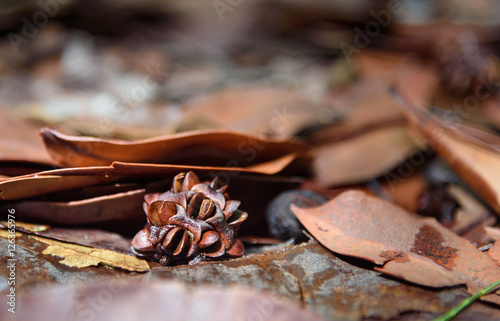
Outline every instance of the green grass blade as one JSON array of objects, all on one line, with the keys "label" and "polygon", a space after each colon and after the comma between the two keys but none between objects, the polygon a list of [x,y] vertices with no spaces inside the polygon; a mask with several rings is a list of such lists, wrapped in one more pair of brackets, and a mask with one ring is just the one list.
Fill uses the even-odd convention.
[{"label": "green grass blade", "polygon": [[492,284],[488,287],[463,300],[461,303],[444,314],[432,320],[433,321],[446,321],[450,320],[454,317],[460,312],[468,306],[477,299],[486,294],[487,294],[500,285],[500,280],[498,280],[498,281]]}]

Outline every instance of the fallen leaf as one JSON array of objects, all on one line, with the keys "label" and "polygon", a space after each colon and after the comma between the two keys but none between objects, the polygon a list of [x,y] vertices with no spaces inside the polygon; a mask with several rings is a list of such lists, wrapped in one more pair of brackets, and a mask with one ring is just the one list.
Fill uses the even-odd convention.
[{"label": "fallen leaf", "polygon": [[223,128],[233,130],[244,131],[250,133],[266,134],[281,138],[290,138],[301,129],[312,124],[330,124],[335,118],[335,114],[332,110],[322,106],[318,106],[305,98],[297,92],[288,89],[265,86],[248,86],[227,89],[196,98],[185,105],[186,113],[185,118],[192,119],[202,119],[202,122],[210,124],[216,128]]},{"label": "fallen leaf", "polygon": [[13,115],[13,110],[9,110],[9,109],[0,105],[0,162],[16,162],[20,161],[48,166],[54,165],[50,158],[41,146],[39,137],[37,137],[38,127],[30,124]]},{"label": "fallen leaf", "polygon": [[339,121],[324,129],[315,133],[308,139],[311,143],[318,144],[332,143],[357,136],[370,131],[389,126],[401,126],[405,124],[404,115],[392,98],[388,90],[388,84],[379,80],[363,79],[347,87],[332,91],[329,97],[328,104],[331,105],[332,112],[342,116]]},{"label": "fallen leaf", "polygon": [[[406,100],[403,96],[399,95],[402,99],[404,110],[409,121],[423,133],[430,142],[435,150],[474,190],[481,198],[499,214],[500,212],[500,171],[497,170],[500,163],[500,153],[496,150],[495,146],[481,141],[480,138],[463,133],[457,134],[457,131],[450,129],[450,126],[444,126],[443,122],[438,119],[430,113]],[[467,136],[467,140],[463,139]]]},{"label": "fallen leaf", "polygon": [[37,172],[49,170],[56,168],[58,168],[54,165],[44,164],[39,162],[23,161],[0,161],[0,177],[4,176],[8,178],[15,176],[28,175]]},{"label": "fallen leaf", "polygon": [[[434,218],[421,218],[385,201],[357,191],[348,191],[320,207],[309,209],[302,209],[292,205],[292,209],[299,220],[314,237],[329,249],[337,253],[364,259],[376,264],[376,270],[414,283],[432,287],[439,287],[466,284],[469,293],[474,293],[500,279],[500,268],[484,253],[480,251],[468,241],[458,236],[442,226]],[[491,294],[481,299],[500,304],[500,295]]]},{"label": "fallen leaf", "polygon": [[368,181],[381,175],[390,170],[406,159],[418,147],[408,127],[400,126],[396,127],[389,127],[377,129],[355,137],[338,142],[318,147],[313,165],[316,179],[322,184],[330,186],[334,186],[354,184]]},{"label": "fallen leaf", "polygon": [[[54,228],[48,225],[32,224],[21,222],[16,217],[15,230],[25,234],[37,235],[43,237],[70,243],[78,244],[95,248],[106,249],[132,255],[131,246],[130,241],[118,234],[102,230],[94,229],[57,228]],[[7,222],[0,222],[0,229],[7,229],[9,225]]]},{"label": "fallen leaf", "polygon": [[11,203],[4,205],[0,204],[1,209],[14,207],[16,210],[16,218],[25,221],[39,221],[50,224],[69,224],[73,225],[100,222],[135,217],[142,215],[142,203],[144,199],[145,189],[138,189],[119,193],[100,196],[82,200],[78,200],[66,202],[60,202],[41,200],[28,200],[21,202]]},{"label": "fallen leaf", "polygon": [[[52,174],[44,185],[43,173],[25,178],[23,182],[27,188],[15,180],[0,182],[0,189],[7,193],[2,193],[6,199],[0,202],[0,212],[16,207],[16,218],[24,221],[54,224],[75,225],[92,223],[94,228],[102,228],[124,234],[135,233],[133,225],[139,226],[144,224],[145,217],[143,209],[144,193],[163,192],[170,189],[172,177],[180,172],[194,170],[204,179],[210,180],[217,176],[222,184],[229,184],[229,194],[241,201],[250,217],[240,229],[240,233],[268,236],[264,214],[267,203],[281,191],[298,187],[302,181],[301,177],[273,175],[254,175],[255,169],[222,168],[206,167],[186,167],[163,165],[118,163],[110,172],[104,171],[104,185],[76,187],[72,184],[66,185],[66,177],[72,183],[74,179],[85,178],[89,172],[87,168],[63,169],[56,171],[61,174],[58,180],[52,181]],[[139,184],[122,183],[116,184],[106,184],[117,180],[138,182]],[[59,189],[59,193],[53,193],[53,188]],[[15,190],[10,187],[14,184]],[[81,172],[81,175],[73,175]]]},{"label": "fallen leaf", "polygon": [[417,172],[408,177],[396,176],[391,172],[390,174],[378,179],[383,189],[383,194],[378,196],[386,196],[393,203],[411,212],[416,212],[418,207],[418,195],[427,187],[427,183],[423,175]]},{"label": "fallen leaf", "polygon": [[[131,271],[142,272],[150,270],[146,262],[147,261],[140,260],[131,255],[127,256],[123,254],[111,251],[99,250],[89,248],[85,248],[79,245],[64,245],[64,247],[56,243],[55,245],[49,245],[46,250],[43,251],[42,254],[49,254],[65,258],[59,262],[72,267],[76,267],[81,268],[91,266],[96,266],[99,264]],[[54,241],[48,241],[45,243],[50,244],[56,242]]]},{"label": "fallen leaf", "polygon": [[136,141],[126,141],[64,135],[52,129],[45,128],[40,132],[48,151],[53,160],[61,165],[70,167],[93,166],[103,166],[110,165],[114,162],[146,163],[188,165],[221,166],[243,167],[269,161],[296,152],[304,152],[308,150],[305,144],[291,141],[266,139],[262,137],[225,130],[215,130],[195,131]]},{"label": "fallen leaf", "polygon": [[493,246],[493,247],[488,250],[488,255],[496,262],[499,267],[500,265],[500,241],[496,241]]},{"label": "fallen leaf", "polygon": [[500,240],[500,228],[496,227],[486,226],[484,226],[484,229],[487,236],[491,239],[495,241],[496,241]]},{"label": "fallen leaf", "polygon": [[8,179],[0,182],[0,200],[14,200],[42,195],[57,192],[75,189],[87,186],[96,185],[102,183],[109,183],[117,180],[109,178],[106,174],[99,175],[97,170],[87,168],[83,168],[81,175],[67,175],[63,172],[58,172],[58,170],[42,172]]},{"label": "fallen leaf", "polygon": [[[23,222],[16,220],[15,225],[16,229],[20,230],[23,232],[28,232],[26,233],[33,232],[42,232],[47,230],[51,228],[50,227],[49,225],[36,224],[32,224]],[[0,228],[6,229],[9,224],[5,221],[1,221],[0,224]]]},{"label": "fallen leaf", "polygon": [[459,208],[456,210],[453,224],[450,229],[460,235],[462,234],[470,228],[485,220],[490,214],[487,208],[485,207],[471,195],[461,188],[457,186],[452,185],[447,188],[448,193],[457,201]]},{"label": "fallen leaf", "polygon": [[474,244],[479,248],[490,245],[500,238],[500,230],[496,233],[490,233],[496,229],[491,230],[491,227],[486,225],[491,225],[496,223],[496,217],[489,216],[485,222],[482,222],[473,227],[466,232],[461,235],[461,237],[465,238]]},{"label": "fallen leaf", "polygon": [[[194,171],[198,173],[206,173],[212,175],[220,175],[228,177],[233,177],[241,173],[270,175],[281,174],[295,174],[299,172],[303,172],[308,163],[308,158],[304,159],[293,153],[267,162],[247,167],[230,166],[235,163],[228,163],[226,167],[182,165],[147,164],[115,162],[110,166],[102,166],[67,168],[41,172],[12,178],[0,181],[0,200],[16,200],[43,195],[51,193],[71,190],[101,184],[109,184],[121,180],[131,179],[152,180],[157,180],[161,178],[168,178],[182,172]],[[290,173],[282,173],[287,172],[290,167]]]},{"label": "fallen leaf", "polygon": [[[149,266],[147,262],[132,255],[128,255],[105,249],[99,249],[60,241],[34,235],[30,235],[29,237],[49,245],[42,253],[61,257],[65,258],[59,262],[70,267],[76,267],[81,268],[91,266],[96,266],[100,264],[115,268],[119,268],[125,270],[139,272],[144,272],[149,271]],[[0,230],[0,236],[4,237],[8,237],[8,232],[4,230]]]}]

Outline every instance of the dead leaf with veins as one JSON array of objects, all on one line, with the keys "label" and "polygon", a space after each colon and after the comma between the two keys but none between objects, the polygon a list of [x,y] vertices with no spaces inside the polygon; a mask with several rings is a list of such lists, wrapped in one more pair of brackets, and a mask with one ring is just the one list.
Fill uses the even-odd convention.
[{"label": "dead leaf with veins", "polygon": [[[487,254],[482,252],[467,240],[446,229],[433,218],[422,218],[383,200],[357,191],[347,191],[324,205],[316,208],[303,209],[292,205],[292,209],[299,220],[317,240],[332,251],[340,254],[359,258],[373,262],[377,271],[418,284],[431,287],[442,287],[466,284],[469,293],[473,294],[500,279],[500,269]],[[481,298],[484,300],[500,304],[500,293],[493,293]]]}]

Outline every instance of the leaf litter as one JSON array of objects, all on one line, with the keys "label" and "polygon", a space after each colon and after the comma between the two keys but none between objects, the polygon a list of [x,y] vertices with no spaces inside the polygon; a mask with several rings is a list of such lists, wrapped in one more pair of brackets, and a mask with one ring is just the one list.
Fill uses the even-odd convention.
[{"label": "leaf litter", "polygon": [[[210,6],[154,5],[154,13],[142,8],[132,27],[120,18],[121,40],[107,43],[108,25],[96,23],[87,34],[50,23],[16,55],[10,55],[0,41],[0,94],[9,105],[0,110],[3,121],[0,130],[0,208],[3,213],[16,209],[18,259],[28,268],[18,268],[20,298],[44,306],[47,302],[30,294],[33,285],[46,285],[56,295],[73,291],[76,279],[94,281],[120,277],[132,282],[139,271],[156,282],[174,278],[186,283],[235,284],[259,288],[295,301],[282,310],[295,315],[299,305],[330,320],[352,320],[432,318],[458,303],[469,293],[489,285],[498,275],[498,189],[496,176],[499,152],[497,98],[491,89],[499,73],[489,46],[498,39],[488,27],[433,24],[412,27],[398,21],[395,28],[386,28],[363,50],[350,52],[349,63],[331,54],[343,52],[346,39],[353,36],[352,21],[362,26],[358,10],[380,10],[369,5],[308,4],[302,1],[279,5],[287,10],[269,11],[263,24],[262,7],[249,4],[223,15],[232,28],[220,23]],[[244,257],[165,269],[154,262],[139,262],[130,255],[130,239],[147,220],[142,206],[149,193],[164,193],[174,175],[192,170],[208,181],[219,177],[221,192],[241,201],[241,208],[250,214],[239,232],[249,251]],[[303,232],[288,203],[274,197],[296,188],[310,189],[332,200],[321,208],[292,208],[308,232]],[[266,214],[270,205],[295,227],[293,240],[270,238]],[[466,319],[498,319],[497,305],[474,304],[459,317]],[[484,88],[489,92],[475,110],[457,110],[453,102],[461,104]],[[143,21],[142,15],[177,17],[167,30],[155,20],[153,33]],[[161,293],[170,285],[130,284],[130,288]],[[198,303],[218,308],[225,296],[208,291],[221,300],[210,300],[202,294]],[[8,257],[8,230],[1,230],[2,256]],[[86,288],[83,299],[100,292],[105,284]],[[99,317],[118,315],[119,297],[116,303]],[[0,28],[6,34],[15,31],[9,24],[17,19],[6,19]],[[408,98],[403,104],[394,97],[394,85]],[[173,243],[189,238],[189,233],[175,233]],[[499,304],[498,294],[492,293],[482,299]],[[433,161],[443,158],[450,167],[437,168]],[[213,45],[225,52],[222,56],[205,50]],[[456,7],[452,15],[467,14],[465,7]],[[56,288],[52,283],[70,283],[69,289]],[[148,39],[161,28],[163,39]],[[463,117],[459,122],[449,122],[449,115]],[[18,115],[37,121],[36,125],[19,119]],[[270,34],[263,42],[256,30]],[[203,204],[204,215],[210,214],[208,201]],[[275,49],[275,34],[284,35]],[[76,64],[69,63],[68,56],[80,59]],[[162,231],[154,231],[153,236],[161,240]],[[67,297],[68,307],[78,302]],[[131,3],[124,10],[137,10]],[[13,114],[11,107],[24,107]],[[78,48],[80,56],[69,55]],[[469,76],[464,66],[476,73]],[[300,191],[307,198],[310,191]]]},{"label": "leaf litter", "polygon": [[[466,284],[469,292],[472,294],[494,282],[500,278],[500,269],[488,256],[477,249],[474,245],[445,228],[434,219],[424,219],[384,201],[355,191],[347,191],[321,207],[306,209],[291,206],[295,214],[308,231],[324,245],[336,253],[352,256],[370,261],[376,264],[375,270],[415,283],[432,287],[439,287]],[[482,298],[498,304],[500,300],[498,295],[493,294]],[[391,222],[387,227],[386,222]]]}]

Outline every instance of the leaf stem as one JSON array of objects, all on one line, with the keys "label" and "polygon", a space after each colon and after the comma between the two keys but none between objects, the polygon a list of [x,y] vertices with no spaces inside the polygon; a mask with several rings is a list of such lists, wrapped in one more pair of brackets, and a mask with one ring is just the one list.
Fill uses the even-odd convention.
[{"label": "leaf stem", "polygon": [[498,281],[492,284],[488,287],[463,300],[460,304],[446,312],[446,313],[432,320],[433,321],[446,321],[450,320],[454,317],[460,312],[467,307],[473,302],[477,299],[486,294],[487,294],[493,290],[498,286],[500,285],[500,280],[498,280]]}]

